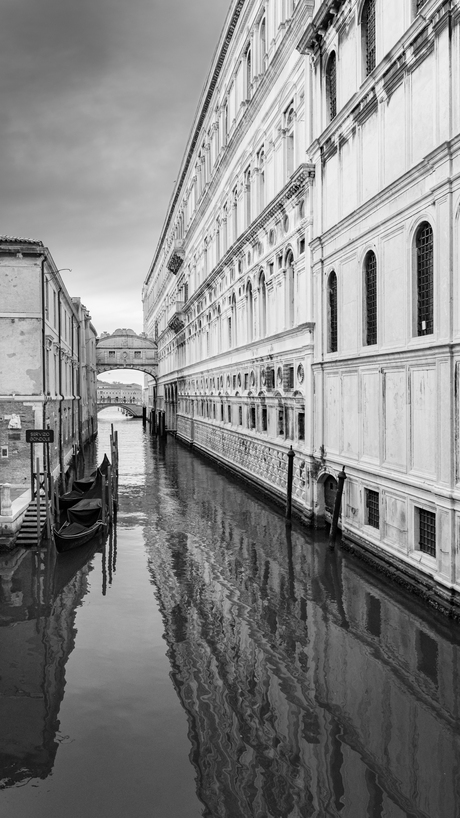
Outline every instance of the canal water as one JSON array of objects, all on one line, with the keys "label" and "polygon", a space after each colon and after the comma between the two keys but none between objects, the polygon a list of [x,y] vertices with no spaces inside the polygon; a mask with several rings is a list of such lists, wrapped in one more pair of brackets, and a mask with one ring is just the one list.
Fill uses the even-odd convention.
[{"label": "canal water", "polygon": [[148,435],[139,421],[100,414],[97,462],[108,449],[111,421],[119,432],[120,488],[117,530],[104,547],[55,557],[54,549],[0,554],[0,818],[145,818],[298,818],[336,816],[343,818],[453,818],[460,815],[459,662],[460,628],[338,548],[330,552],[324,534],[300,529],[286,530],[283,517],[239,483],[170,438],[164,446]]}]

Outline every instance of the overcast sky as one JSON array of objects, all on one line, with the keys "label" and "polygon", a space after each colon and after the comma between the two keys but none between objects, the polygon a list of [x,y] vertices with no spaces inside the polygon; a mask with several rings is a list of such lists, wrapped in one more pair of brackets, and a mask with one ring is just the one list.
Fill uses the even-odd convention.
[{"label": "overcast sky", "polygon": [[58,267],[73,269],[62,274],[70,295],[79,296],[90,311],[98,333],[125,326],[142,332],[141,287],[152,259],[195,112],[231,0],[2,0],[0,39],[0,180],[0,234],[42,240],[49,249]]}]

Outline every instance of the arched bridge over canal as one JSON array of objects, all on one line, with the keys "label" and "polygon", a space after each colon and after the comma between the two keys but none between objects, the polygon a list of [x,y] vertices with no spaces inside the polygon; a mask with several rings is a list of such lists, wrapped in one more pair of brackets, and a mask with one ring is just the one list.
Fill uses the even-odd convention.
[{"label": "arched bridge over canal", "polygon": [[125,411],[126,414],[136,418],[142,418],[143,414],[143,406],[139,404],[132,403],[112,402],[109,401],[97,403],[97,411],[98,413],[104,409],[116,407],[120,408]]},{"label": "arched bridge over canal", "polygon": [[138,335],[130,328],[118,328],[112,334],[104,333],[98,338],[96,346],[96,364],[97,374],[118,369],[142,371],[157,380],[158,358],[156,342],[144,334]]}]

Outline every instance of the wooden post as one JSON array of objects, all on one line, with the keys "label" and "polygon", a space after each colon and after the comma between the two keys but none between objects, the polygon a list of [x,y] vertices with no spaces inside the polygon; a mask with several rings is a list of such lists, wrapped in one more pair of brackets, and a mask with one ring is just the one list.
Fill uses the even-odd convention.
[{"label": "wooden post", "polygon": [[102,481],[101,494],[102,507],[101,512],[101,519],[104,524],[106,523],[106,495],[105,476]]},{"label": "wooden post", "polygon": [[50,508],[49,485],[49,477],[46,469],[44,473],[45,497],[46,523],[46,534],[48,540],[51,536],[51,515]]},{"label": "wooden post", "polygon": [[146,412],[146,407],[147,406],[143,405],[142,410],[142,420],[144,427],[146,424],[146,419],[147,421]]},{"label": "wooden post", "polygon": [[338,485],[333,514],[329,537],[329,545],[332,549],[334,547],[338,526],[338,521],[340,514],[341,504],[344,482],[346,478],[344,467],[343,466],[341,471],[338,476]]},{"label": "wooden post", "polygon": [[35,496],[34,470],[34,463],[33,459],[34,449],[34,445],[32,442],[30,445],[30,462],[31,484],[31,500],[33,500]]},{"label": "wooden post", "polygon": [[107,477],[108,499],[108,514],[109,522],[113,519],[113,497],[112,474],[112,468],[113,467],[109,466],[107,472]]},{"label": "wooden post", "polygon": [[37,546],[40,542],[41,535],[40,512],[40,506],[41,502],[40,491],[40,466],[39,457],[36,460],[36,470],[37,492],[36,496],[37,500],[36,502],[37,516]]},{"label": "wooden post", "polygon": [[289,450],[287,454],[288,461],[287,470],[287,486],[286,509],[285,516],[287,524],[291,522],[292,510],[292,495],[293,473],[293,463],[295,454],[294,453],[291,445]]}]

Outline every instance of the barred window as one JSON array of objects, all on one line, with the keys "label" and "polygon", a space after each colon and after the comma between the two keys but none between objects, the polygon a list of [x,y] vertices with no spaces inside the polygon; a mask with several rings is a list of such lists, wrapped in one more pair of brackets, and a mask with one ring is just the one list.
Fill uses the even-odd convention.
[{"label": "barred window", "polygon": [[379,492],[368,489],[367,488],[365,493],[366,497],[366,524],[379,529],[380,525],[379,514]]},{"label": "barred window", "polygon": [[371,251],[366,254],[365,263],[365,344],[372,345],[377,343],[377,261],[374,253]]},{"label": "barred window", "polygon": [[419,550],[435,558],[436,554],[436,517],[435,513],[422,508],[417,508],[418,518],[419,535],[418,540]]},{"label": "barred window", "polygon": [[243,422],[243,419],[242,406],[239,406],[238,409],[238,413],[239,425],[241,426]]},{"label": "barred window", "polygon": [[328,352],[336,352],[338,347],[337,307],[337,278],[336,274],[333,270],[329,275],[328,286]]},{"label": "barred window", "polygon": [[332,52],[327,63],[326,74],[326,94],[328,109],[329,121],[332,121],[336,117],[337,111],[336,79],[337,78],[336,63],[336,56],[335,52]]},{"label": "barred window", "polygon": [[433,232],[431,226],[425,221],[418,229],[415,242],[416,250],[417,294],[417,336],[423,336],[433,333]]},{"label": "barred window", "polygon": [[278,412],[278,435],[280,436],[284,436],[284,409],[279,409]]},{"label": "barred window", "polygon": [[367,0],[362,15],[363,39],[365,66],[366,77],[372,72],[376,64],[376,27],[375,0]]},{"label": "barred window", "polygon": [[298,440],[305,440],[305,413],[303,412],[299,412],[298,415]]},{"label": "barred window", "polygon": [[261,411],[261,423],[262,431],[267,431],[267,408],[266,406],[262,406]]},{"label": "barred window", "polygon": [[415,7],[416,13],[418,13],[427,0],[415,0]]}]

